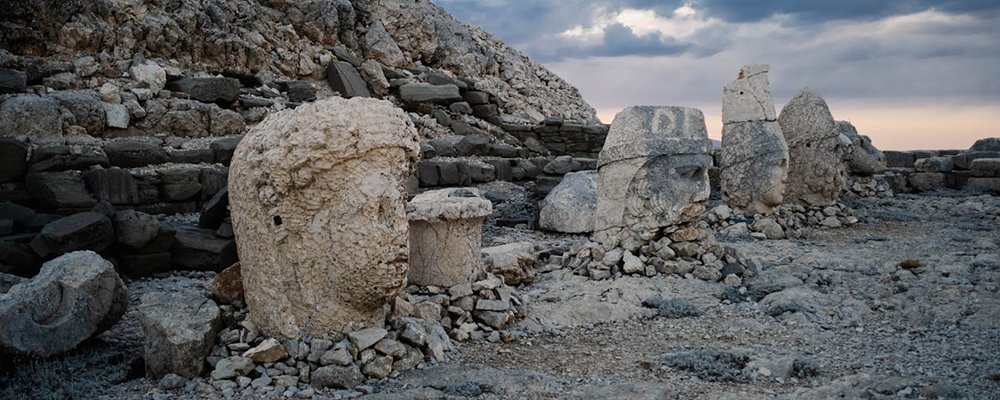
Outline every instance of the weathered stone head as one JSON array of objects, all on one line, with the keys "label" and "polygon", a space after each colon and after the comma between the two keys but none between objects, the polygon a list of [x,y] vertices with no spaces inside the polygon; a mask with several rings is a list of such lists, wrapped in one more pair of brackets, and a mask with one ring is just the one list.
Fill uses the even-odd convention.
[{"label": "weathered stone head", "polygon": [[835,203],[843,189],[847,178],[846,159],[851,147],[850,142],[839,133],[834,120],[825,101],[817,94],[807,89],[799,92],[781,111],[778,120],[789,149],[789,167],[785,199],[785,203],[796,203],[806,206],[821,206]]},{"label": "weathered stone head", "polygon": [[741,68],[738,79],[726,85],[723,90],[722,112],[724,125],[721,151],[719,155],[720,171],[720,186],[724,202],[731,207],[749,213],[769,213],[783,201],[789,159],[788,148],[776,118],[767,75],[768,65],[746,65]]},{"label": "weathered stone head", "polygon": [[251,320],[267,335],[291,338],[303,336],[332,337],[346,331],[382,325],[384,304],[396,296],[405,283],[409,251],[405,183],[419,157],[418,134],[406,113],[383,100],[331,98],[272,115],[248,132],[234,154],[229,181],[232,216],[241,263],[245,293]]},{"label": "weathered stone head", "polygon": [[868,136],[860,135],[855,127],[850,123],[846,121],[836,121],[836,126],[839,133],[847,138],[852,143],[846,160],[850,174],[868,176],[884,171],[887,165],[887,160],[883,152],[874,146]]},{"label": "weathered stone head", "polygon": [[679,107],[636,106],[625,109],[616,116],[598,160],[597,213],[595,220],[595,232],[625,228],[639,232],[695,220],[703,213],[709,194],[708,170],[712,162],[710,154],[711,144],[707,137],[703,114],[698,109]]}]

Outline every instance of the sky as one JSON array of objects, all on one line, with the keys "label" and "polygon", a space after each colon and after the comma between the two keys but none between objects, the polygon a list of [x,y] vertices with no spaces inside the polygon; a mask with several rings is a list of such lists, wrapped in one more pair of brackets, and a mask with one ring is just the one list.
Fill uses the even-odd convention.
[{"label": "sky", "polygon": [[460,20],[482,28],[514,46],[576,86],[606,124],[611,122],[618,111],[630,105],[668,105],[697,107],[705,113],[710,137],[721,138],[721,87],[734,79],[743,64],[769,64],[772,94],[777,111],[801,89],[808,87],[825,98],[835,119],[850,121],[881,150],[966,149],[978,138],[1000,136],[1000,0],[933,1],[921,0],[687,0],[633,0],[611,1],[585,0],[434,0]]}]

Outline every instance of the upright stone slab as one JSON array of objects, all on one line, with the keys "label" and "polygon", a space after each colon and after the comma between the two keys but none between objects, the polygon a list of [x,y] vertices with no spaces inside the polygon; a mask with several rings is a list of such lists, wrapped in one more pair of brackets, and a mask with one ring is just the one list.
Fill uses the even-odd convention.
[{"label": "upright stone slab", "polygon": [[847,177],[845,160],[850,149],[850,143],[838,133],[836,124],[825,102],[819,95],[805,88],[783,108],[778,119],[783,134],[788,145],[790,160],[784,202],[810,206],[829,205],[835,203],[844,187]]},{"label": "upright stone slab", "polygon": [[406,114],[386,101],[364,98],[345,99],[334,97],[273,114],[252,129],[238,146],[230,169],[229,196],[250,319],[267,335],[277,337],[330,337],[383,323],[383,305],[398,294],[405,282],[409,252],[405,184],[419,156],[418,132]]},{"label": "upright stone slab", "polygon": [[712,162],[709,152],[712,144],[707,137],[703,114],[697,109],[681,107],[634,106],[624,110],[616,116],[598,160],[597,209],[595,220],[595,232],[598,240],[626,229],[636,232],[644,232],[662,227],[695,220],[703,213],[710,191],[707,171]]},{"label": "upright stone slab", "polygon": [[44,264],[39,274],[30,280],[16,285],[0,296],[0,353],[7,352],[26,355],[47,357],[73,349],[81,342],[102,332],[116,323],[124,313],[128,302],[125,286],[110,262],[91,251],[80,251],[63,255]]},{"label": "upright stone slab", "polygon": [[476,188],[452,188],[426,192],[416,196],[409,202],[410,244],[409,281],[413,284],[428,286],[450,287],[459,284],[468,282],[475,272],[480,260],[482,222],[492,211],[492,203],[481,195]]},{"label": "upright stone slab", "polygon": [[738,79],[725,86],[723,90],[722,114],[724,122],[722,144],[719,160],[720,164],[720,185],[724,203],[747,214],[768,213],[782,203],[788,166],[788,149],[776,118],[773,103],[771,99],[767,74],[769,65],[748,65],[742,67]]}]

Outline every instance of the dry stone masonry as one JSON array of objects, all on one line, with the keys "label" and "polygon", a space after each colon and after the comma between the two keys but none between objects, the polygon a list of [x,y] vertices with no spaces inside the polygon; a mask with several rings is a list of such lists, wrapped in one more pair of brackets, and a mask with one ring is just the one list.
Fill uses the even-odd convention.
[{"label": "dry stone masonry", "polygon": [[384,305],[404,288],[409,253],[404,185],[418,157],[417,132],[401,110],[382,100],[330,98],[272,115],[249,132],[234,154],[229,196],[233,213],[233,225],[238,243],[246,298],[252,320],[268,335],[287,338],[310,337],[332,337],[346,331],[380,325]]},{"label": "dry stone masonry", "polygon": [[788,150],[781,128],[778,123],[771,97],[767,73],[770,67],[766,65],[748,65],[741,68],[739,78],[724,87],[722,112],[724,124],[723,128],[722,149],[719,155],[720,183],[723,200],[731,207],[750,213],[768,213],[783,202],[788,168]]}]

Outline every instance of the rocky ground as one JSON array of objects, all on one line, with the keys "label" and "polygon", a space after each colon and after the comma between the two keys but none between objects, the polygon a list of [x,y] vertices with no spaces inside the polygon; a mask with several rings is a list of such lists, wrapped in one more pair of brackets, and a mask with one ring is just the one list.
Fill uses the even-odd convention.
[{"label": "rocky ground", "polygon": [[[935,196],[899,195],[893,198],[860,200],[857,212],[862,222],[849,228],[807,230],[802,238],[786,240],[746,240],[727,243],[760,260],[761,272],[738,288],[679,277],[629,277],[595,282],[555,266],[537,265],[535,283],[518,289],[528,300],[528,316],[513,329],[517,339],[509,343],[482,340],[460,343],[448,362],[424,366],[385,381],[371,381],[354,391],[312,391],[317,398],[713,398],[958,398],[979,399],[1000,398],[1000,203],[1000,198],[942,192]],[[178,388],[142,377],[142,331],[132,310],[116,326],[67,356],[47,361],[7,361],[0,383],[0,398],[220,398],[220,394],[205,381],[191,381]],[[128,283],[132,303],[148,290],[207,284],[210,273],[179,273]],[[542,234],[513,227],[488,226],[484,245],[526,239],[556,247],[581,238]],[[294,392],[253,394],[253,398],[307,397],[304,385]]]}]

